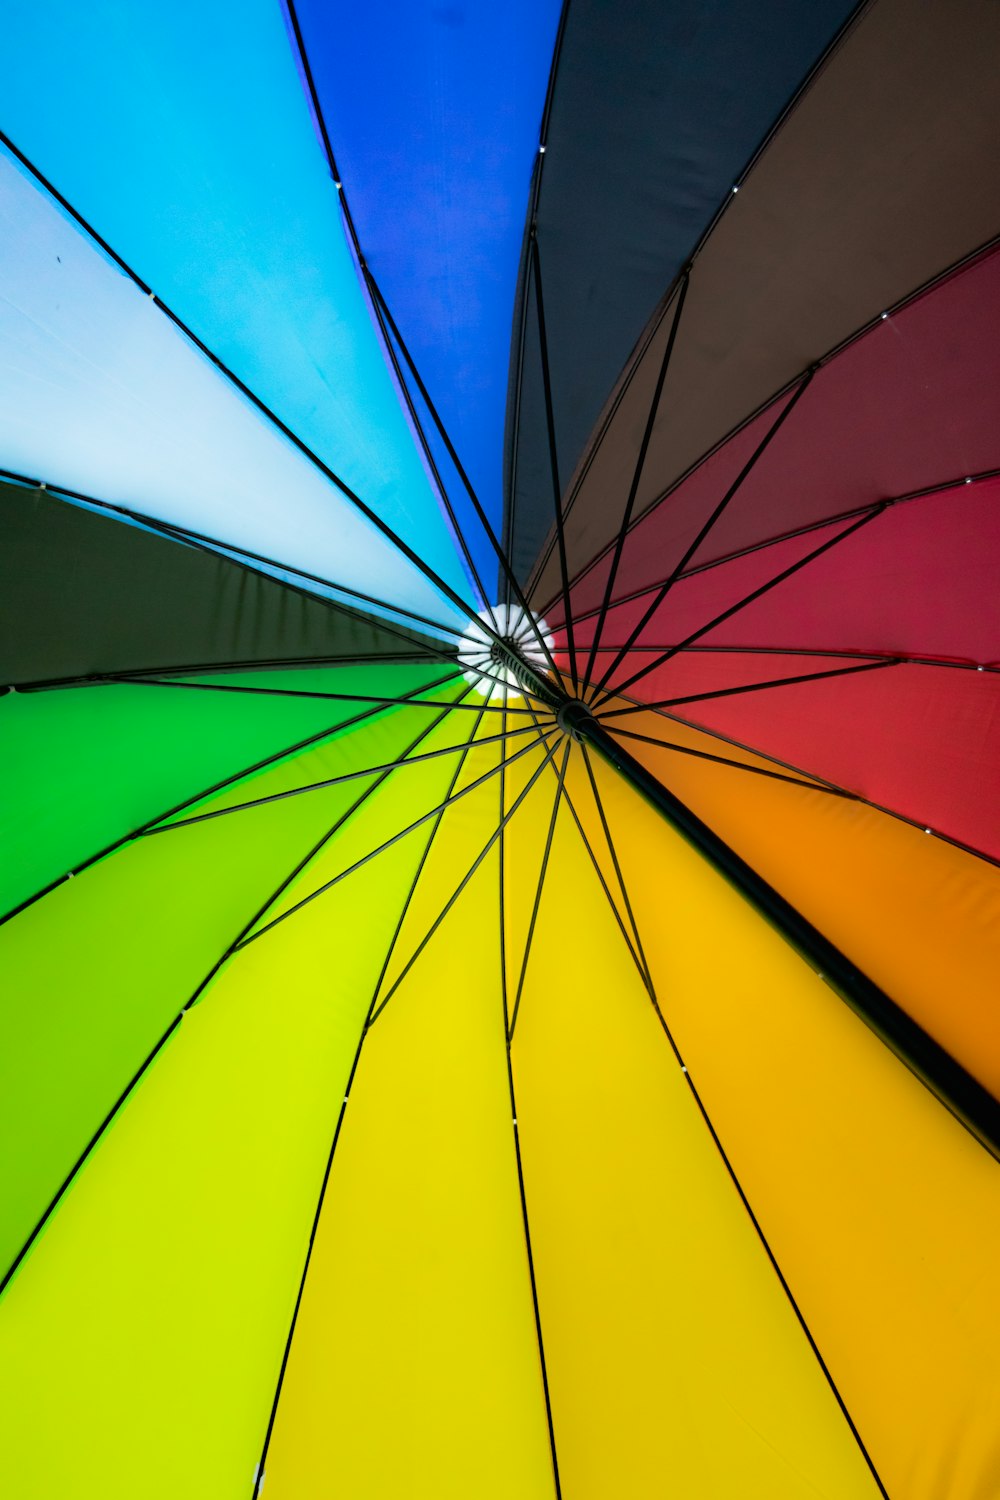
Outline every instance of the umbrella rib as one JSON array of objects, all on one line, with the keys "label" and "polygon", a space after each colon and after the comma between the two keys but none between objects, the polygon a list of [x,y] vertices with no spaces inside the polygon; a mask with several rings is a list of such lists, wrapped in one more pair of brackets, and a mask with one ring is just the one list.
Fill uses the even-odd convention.
[{"label": "umbrella rib", "polygon": [[531,914],[526,935],[516,992],[507,1034],[508,1045],[512,1042],[521,1002],[528,965],[531,947],[541,903],[561,798],[568,764],[572,742],[567,736],[562,761],[557,776],[556,786]]},{"label": "umbrella rib", "polygon": [[[245,925],[216,961],[151,1049],[90,1139],[64,1179],[0,1282],[0,1297],[62,1200],[66,1192],[113,1121],[181,1023],[185,1014],[195,1005],[217,974],[242,945],[242,941],[255,924],[318,854],[329,840],[376,788],[384,777],[372,787],[366,790],[297,864]],[[447,715],[443,713],[416,737],[405,754],[414,749]]]},{"label": "umbrella rib", "polygon": [[[362,1025],[340,1108],[313,1218],[293,1310],[283,1352],[258,1466],[254,1494],[258,1494],[263,1483],[267,1459],[312,1257],[315,1242],[346,1111],[366,1036],[384,977],[443,815],[443,809],[430,833],[408,891],[394,934],[391,940]],[[450,781],[448,795],[453,791],[482,719],[480,713],[462,750],[463,754]]]},{"label": "umbrella rib", "polygon": [[506,944],[506,888],[505,859],[506,749],[501,752],[499,812],[501,821],[499,845],[499,927],[502,1013],[509,1096],[522,1220],[548,1430],[556,1500],[561,1500],[561,1489],[550,1391],[542,1328],[540,1307],[531,1238],[520,1139],[520,1131],[511,1053]]},{"label": "umbrella rib", "polygon": [[148,285],[14,144],[4,132],[0,131],[0,143],[6,148],[45,191],[159,309],[168,319],[255,408],[391,543],[425,578],[436,590],[464,615],[494,635],[492,628],[447,581],[439,576],[407,542],[371,507],[231,369],[194,332]]},{"label": "umbrella rib", "polygon": [[637,922],[627,889],[594,771],[590,755],[585,742],[580,742],[585,767],[607,846],[635,942],[636,952],[640,960],[650,998],[655,994],[651,970],[642,943]]},{"label": "umbrella rib", "polygon": [[[750,754],[764,758],[784,767],[796,775],[783,779],[760,769],[759,774],[769,774],[774,778],[795,781],[799,778],[810,778],[797,783],[809,789],[848,799],[924,832],[962,851],[995,867],[1000,867],[999,858],[962,841],[939,829],[928,828],[925,819],[912,817],[863,795],[859,792],[842,786],[803,768],[781,760],[765,751],[679,715],[653,709],[665,718]],[[674,748],[693,755],[707,755],[681,746],[669,746],[653,737],[641,736],[621,729],[617,724],[604,726],[613,734],[635,739],[649,739],[651,743],[667,748]],[[745,765],[747,771],[758,769]]]},{"label": "umbrella rib", "polygon": [[854,793],[841,788],[823,784],[817,781],[807,780],[800,777],[774,771],[670,741],[659,740],[654,736],[633,732],[612,724],[609,729],[618,736],[631,740],[649,744],[656,748],[731,767],[748,773],[786,782],[807,789],[851,800],[859,800]]},{"label": "umbrella rib", "polygon": [[[153,836],[255,807],[272,803],[395,769],[403,769],[450,755],[465,756],[471,744],[467,741],[410,756],[401,762],[393,761],[357,769],[339,775],[287,789],[243,802],[167,823],[161,822],[145,831],[145,836]],[[537,732],[534,724],[484,737],[476,741],[476,749],[485,745]],[[473,736],[484,714],[485,705],[481,705],[472,732]]]},{"label": "umbrella rib", "polygon": [[[361,693],[357,694],[298,691],[279,689],[266,689],[240,684],[209,683],[166,679],[141,675],[131,677],[120,674],[80,679],[81,684],[95,687],[108,685],[145,686],[157,688],[267,696],[288,696],[336,702],[374,703],[378,708],[413,705],[413,695],[384,696]],[[458,702],[451,704],[437,700],[420,700],[419,706],[431,708],[446,707],[468,712],[478,712],[480,705]],[[501,713],[500,707],[485,703],[482,708],[489,713]],[[460,673],[453,671],[439,681],[445,683],[455,680]],[[16,691],[39,691],[43,688],[27,685],[18,687]],[[526,715],[530,712],[526,709],[509,709],[511,713]],[[44,684],[45,688],[71,684]]]},{"label": "umbrella rib", "polygon": [[[881,504],[829,539],[735,602],[704,625],[692,632],[679,643],[642,666],[614,688],[603,690],[602,695],[591,702],[591,709],[595,712],[617,694],[630,687],[712,630],[789,578],[813,561],[880,516],[886,507]],[[604,676],[604,683],[611,674],[612,667]]]},{"label": "umbrella rib", "polygon": [[543,298],[540,256],[536,230],[533,226],[530,236],[530,250],[541,367],[552,490],[558,545],[559,561],[570,670],[570,674],[575,688],[579,689],[574,629],[570,592],[565,533],[561,495],[554,413]]},{"label": "umbrella rib", "polygon": [[[388,990],[372,1016],[372,1025],[383,1012],[444,920],[499,838],[502,830],[511,819],[554,755],[557,745],[546,746],[544,758],[532,773],[530,778],[483,847],[405,965]],[[499,773],[500,767],[496,766],[489,774],[460,792],[454,800]],[[529,750],[536,748],[536,742],[525,747],[510,758],[510,764]],[[542,743],[551,730],[542,732],[540,740]]]},{"label": "umbrella rib", "polygon": [[596,715],[601,722],[642,711],[644,707],[655,709],[679,706],[811,682],[856,675],[906,664],[906,658],[893,657],[867,661],[851,666],[826,669],[818,672],[799,674],[782,678],[761,680],[750,683],[667,699],[653,700],[647,705],[637,704],[605,711]]},{"label": "umbrella rib", "polygon": [[[946,491],[1000,477],[1000,468],[992,468],[959,475],[913,490],[904,492],[814,520],[736,549],[687,569],[678,578],[678,583],[694,578],[754,554],[836,524],[852,520],[879,505],[886,509],[933,497]],[[656,590],[664,580],[654,580],[619,596],[614,602],[616,607],[643,598]],[[606,548],[574,577],[573,582],[578,584],[608,554]],[[576,617],[578,624],[593,618],[598,612],[597,606],[577,612]],[[637,526],[647,518],[648,510],[637,520]]]},{"label": "umbrella rib", "polygon": [[671,572],[661,585],[628,637],[598,681],[595,697],[600,694],[624,657],[662,605],[669,592],[705,539],[732,501],[810,385],[816,370],[814,366],[806,375],[759,443]]},{"label": "umbrella rib", "polygon": [[393,628],[393,624],[381,618],[375,620],[340,600],[266,573],[242,560],[246,559],[337,591],[353,599],[393,613],[442,633],[461,638],[463,632],[453,624],[436,620],[330,579],[229,542],[151,516],[120,504],[100,500],[88,494],[9,470],[0,469],[0,479],[75,502],[82,506],[138,522],[142,527],[175,541],[179,540],[214,558],[220,558],[258,578],[263,577],[292,593],[339,611],[368,625],[374,623],[411,644],[414,638]]},{"label": "umbrella rib", "polygon": [[456,470],[504,572],[507,602],[509,606],[509,593],[512,588],[552,673],[558,675],[558,670],[548,644],[513,570],[471,483],[411,355],[375,278],[370,276],[373,293],[382,309],[425,404],[444,443],[450,459]]},{"label": "umbrella rib", "polygon": [[626,502],[614,549],[583,678],[584,682],[588,682],[594,667],[598,648],[610,606],[619,567],[660,403],[662,393],[674,349],[689,285],[690,273],[686,268],[681,280],[673,317],[653,392]]},{"label": "umbrella rib", "polygon": [[[360,245],[354,232],[357,256],[369,293],[369,298],[378,323],[384,345],[390,359],[396,382],[403,395],[409,417],[418,436],[425,461],[432,475],[453,531],[458,540],[467,569],[479,595],[481,603],[487,610],[494,629],[498,635],[502,633],[492,606],[448,493],[411,394],[382,310],[383,299],[379,296],[366,261],[361,254]],[[346,193],[341,186],[341,207],[353,228],[353,222],[346,200]],[[295,9],[291,0],[287,0],[291,12]]]},{"label": "umbrella rib", "polygon": [[[662,1010],[651,973],[646,965],[648,995],[658,1020],[691,1095],[763,1249],[826,1381],[884,1500],[889,1498],[876,1468],[797,1302],[721,1141]],[[637,926],[586,746],[582,743],[583,754],[608,846],[636,938],[640,942]]]},{"label": "umbrella rib", "polygon": [[[794,389],[814,366],[808,366],[798,372],[726,433],[676,477],[637,518],[636,525],[641,524],[649,515],[672,497],[680,486],[709,459],[721,451],[730,440],[744,430],[771,406]],[[1000,236],[994,235],[947,267],[884,311],[891,315],[904,309],[909,303],[917,301],[936,285],[944,282],[1000,244]],[[852,344],[879,326],[883,319],[880,312],[815,361],[815,368],[820,371]],[[606,432],[606,424],[579,472],[579,477],[567,504],[568,513]],[[613,544],[608,540],[574,577],[575,583],[599,564],[608,554]],[[915,499],[962,482],[969,476],[964,474],[956,480],[914,491],[901,498]],[[549,541],[533,571],[534,576],[538,577],[551,553],[553,543]],[[653,326],[637,354],[640,361],[656,332]],[[754,551],[761,544],[753,544],[730,555],[722,561]],[[621,390],[604,423],[609,424],[625,391]],[[975,478],[994,477],[999,471],[992,469],[970,476]],[[691,572],[697,572],[716,564],[707,562]],[[801,529],[807,531],[824,523],[819,521]],[[664,308],[668,305],[673,289],[669,288]],[[551,599],[543,608],[543,612],[552,605]],[[861,0],[862,7],[871,0]],[[844,519],[843,515],[829,519]]]},{"label": "umbrella rib", "polygon": [[[918,666],[955,670],[997,673],[1000,669],[996,664],[982,664],[971,659],[962,659],[924,654],[897,653],[873,649],[867,650],[856,648],[835,649],[827,647],[791,646],[778,644],[765,646],[696,644],[684,648],[685,652],[695,654],[807,657],[814,657]],[[636,645],[629,649],[632,655],[660,653],[672,649],[669,644],[661,642],[657,644]],[[601,647],[601,651],[618,649],[614,647]]]},{"label": "umbrella rib", "polygon": [[[112,853],[141,836],[155,824],[171,817],[202,800],[287,757],[316,744],[383,711],[384,705],[377,703],[366,710],[277,751],[205,789],[201,789],[191,796],[118,838],[77,864],[70,870],[0,916],[0,926],[60,886],[70,876],[77,876]],[[416,696],[454,679],[451,675],[413,690],[407,702],[422,702]]]},{"label": "umbrella rib", "polygon": [[[444,808],[457,802],[498,774],[498,767],[494,767],[479,778],[426,812],[385,841],[250,935],[243,937],[237,946],[237,952],[265,935],[281,922],[290,917],[412,832]],[[536,746],[533,740],[511,757],[511,763]],[[370,795],[392,771],[384,774],[365,795]],[[554,732],[554,728],[543,732],[545,736]]]},{"label": "umbrella rib", "polygon": [[[601,422],[600,427],[579,469],[579,476],[568,498],[566,511],[568,515],[604,440],[622,401],[632,382],[670,304],[681,276],[689,275],[722,217],[733,206],[734,196],[728,189],[695,244],[686,263],[676,273],[661,302],[654,326],[646,329],[630,359],[630,367]],[[856,22],[873,0],[856,0],[855,5],[835,35],[779,113],[733,180],[735,184],[744,183],[762,155]],[[908,294],[904,301],[910,300],[975,256],[993,244],[992,239],[914,292]],[[878,323],[873,319],[826,354],[825,359],[829,359],[865,331]],[[551,555],[553,543],[550,537],[532,572],[538,577]],[[724,438],[677,479],[676,483],[725,442]],[[803,378],[799,373],[771,399],[777,399]],[[585,572],[607,554],[610,543],[585,567]],[[537,213],[537,195],[531,211],[532,222]],[[569,0],[565,0],[562,25],[569,7]],[[664,495],[653,502],[654,506],[662,502]],[[550,102],[553,78],[550,77]]]},{"label": "umbrella rib", "polygon": [[538,626],[492,527],[424,383],[414,360],[364,254],[336,160],[293,0],[287,0],[287,6],[313,109],[320,126],[322,140],[328,164],[339,189],[341,205],[357,262],[363,276],[398,383],[405,396],[407,406],[462,550],[497,634],[501,634],[494,611],[476,568],[432,453],[393,347],[395,340],[485,533],[504,570],[509,587],[511,583],[538,643],[553,673],[558,672],[548,644]]},{"label": "umbrella rib", "polygon": [[615,917],[620,931],[641,978],[646,984],[646,975],[638,954],[632,943],[592,846],[579,817],[568,789],[563,781],[561,791],[579,834],[588,854],[605,896]]}]

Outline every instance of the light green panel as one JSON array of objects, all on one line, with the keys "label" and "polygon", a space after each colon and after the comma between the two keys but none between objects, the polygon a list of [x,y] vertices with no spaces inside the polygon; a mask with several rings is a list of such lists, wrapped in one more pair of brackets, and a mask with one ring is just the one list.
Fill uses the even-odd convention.
[{"label": "light green panel", "polygon": [[0,1277],[14,1258],[84,1146],[145,1057],[239,932],[338,816],[345,793],[337,788],[135,841],[60,886],[0,928],[0,1182]]},{"label": "light green panel", "polygon": [[413,836],[330,896],[233,959],[186,1018],[91,1157],[0,1303],[0,1410],[3,1414],[3,1491],[14,1500],[178,1500],[249,1500],[324,1171],[351,1063],[384,949],[422,848]]},{"label": "light green panel", "polygon": [[[365,706],[302,698],[132,685],[101,686],[3,695],[0,704],[0,911],[4,913],[107,845],[170,808],[257,761],[362,711]],[[325,675],[343,691],[395,696],[442,675],[434,663],[335,668]],[[264,685],[269,673],[252,673],[256,685]]]}]

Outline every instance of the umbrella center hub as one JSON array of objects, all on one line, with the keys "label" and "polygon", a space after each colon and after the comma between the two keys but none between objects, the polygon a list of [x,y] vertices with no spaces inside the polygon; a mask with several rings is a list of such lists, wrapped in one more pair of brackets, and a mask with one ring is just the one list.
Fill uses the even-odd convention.
[{"label": "umbrella center hub", "polygon": [[480,612],[477,620],[470,621],[459,643],[458,660],[466,680],[488,700],[523,696],[522,671],[546,673],[547,655],[554,647],[552,635],[544,619],[516,605],[499,604]]}]

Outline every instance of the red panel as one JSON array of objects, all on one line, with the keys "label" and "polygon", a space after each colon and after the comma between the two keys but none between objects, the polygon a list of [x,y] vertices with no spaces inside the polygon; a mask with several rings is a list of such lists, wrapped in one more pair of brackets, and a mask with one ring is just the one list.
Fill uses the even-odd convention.
[{"label": "red panel", "polygon": [[[703,694],[714,694],[752,685],[781,681],[793,677],[844,671],[871,662],[871,658],[843,658],[807,654],[701,651],[694,648],[679,654],[646,676],[628,694],[651,704],[667,700],[666,706],[685,705]],[[633,671],[647,658],[635,653],[628,658],[626,665]],[[680,706],[679,711],[686,714],[686,707]],[[619,722],[626,723],[624,716]]]},{"label": "red panel", "polygon": [[1000,860],[1000,673],[902,664],[882,670],[703,702],[683,711],[684,717],[838,784]]}]

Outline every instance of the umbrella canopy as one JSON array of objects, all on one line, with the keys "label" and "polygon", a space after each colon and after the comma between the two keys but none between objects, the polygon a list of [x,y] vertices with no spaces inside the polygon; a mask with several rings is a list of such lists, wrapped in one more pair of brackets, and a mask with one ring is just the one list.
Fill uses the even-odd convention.
[{"label": "umbrella canopy", "polygon": [[0,865],[0,1452],[11,1500],[449,1497],[982,1500],[1000,1486],[1000,1022],[1000,615],[1000,234],[995,195],[1000,14],[988,0],[650,0],[477,6],[394,0],[332,11],[317,0],[79,6],[44,0],[9,16],[0,142],[0,644],[3,861]]}]

